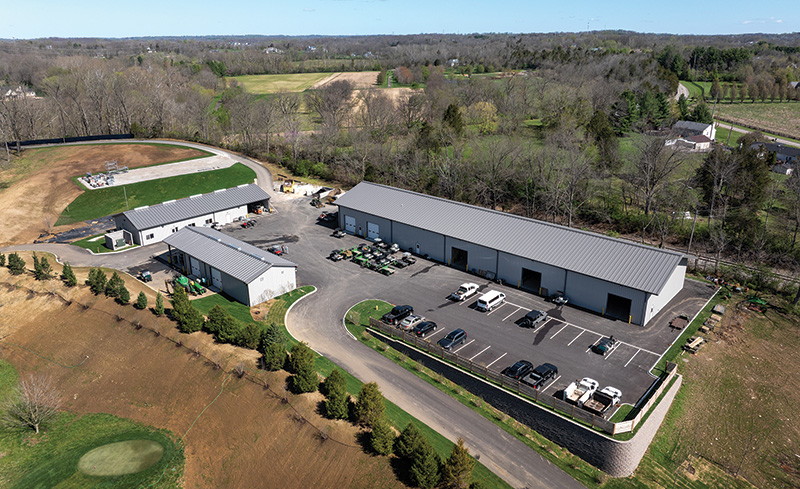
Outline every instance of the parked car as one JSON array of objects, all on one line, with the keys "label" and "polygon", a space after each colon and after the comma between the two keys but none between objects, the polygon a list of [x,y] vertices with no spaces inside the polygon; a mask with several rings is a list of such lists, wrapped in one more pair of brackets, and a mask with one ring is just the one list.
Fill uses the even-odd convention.
[{"label": "parked car", "polygon": [[337,238],[341,238],[345,236],[346,233],[342,230],[337,228],[333,233],[332,236]]},{"label": "parked car", "polygon": [[152,275],[150,271],[148,270],[141,270],[139,273],[138,278],[143,282],[151,282],[152,280]]},{"label": "parked car", "polygon": [[592,351],[601,355],[604,355],[610,351],[616,343],[618,341],[612,336],[603,338],[596,344],[591,347]]},{"label": "parked car", "polygon": [[425,318],[417,315],[411,314],[405,318],[399,323],[398,327],[403,330],[409,331],[414,329],[417,325],[425,320]]},{"label": "parked car", "polygon": [[413,313],[413,307],[409,305],[403,305],[399,306],[395,306],[391,311],[387,313],[382,316],[382,320],[386,323],[393,325],[397,325],[404,319],[408,316]]},{"label": "parked car", "polygon": [[282,246],[278,245],[273,245],[268,248],[267,247],[267,251],[279,256],[284,254],[286,249]]},{"label": "parked car", "polygon": [[520,322],[520,325],[526,327],[533,328],[547,320],[548,316],[546,312],[537,310],[532,310],[525,315]]},{"label": "parked car", "polygon": [[334,212],[323,211],[318,218],[320,220],[326,222],[331,222],[336,220],[337,218],[337,214],[338,213]]},{"label": "parked car", "polygon": [[569,300],[568,299],[561,291],[559,291],[549,296],[549,300],[557,306],[562,306],[567,304]]},{"label": "parked car", "polygon": [[460,345],[465,343],[467,339],[467,333],[462,329],[455,329],[449,333],[443,338],[439,340],[438,345],[447,350],[449,350],[456,345]]},{"label": "parked car", "polygon": [[459,288],[448,297],[451,299],[457,301],[463,301],[472,296],[476,294],[479,288],[478,284],[472,283],[464,283],[459,286]]},{"label": "parked car", "polygon": [[489,312],[493,309],[503,304],[505,300],[505,294],[494,290],[490,290],[482,295],[477,301],[476,308],[481,311]]},{"label": "parked car", "polygon": [[329,256],[329,259],[335,262],[342,260],[344,258],[340,250],[332,250]]},{"label": "parked car", "polygon": [[533,364],[526,360],[520,360],[505,369],[502,373],[505,375],[514,379],[521,379],[530,372],[533,368]]},{"label": "parked car", "polygon": [[551,379],[558,375],[558,369],[555,365],[548,363],[543,363],[532,370],[522,381],[537,389],[545,384]]},{"label": "parked car", "polygon": [[418,336],[424,338],[428,334],[436,330],[437,328],[437,323],[430,321],[423,321],[413,328],[413,332]]}]

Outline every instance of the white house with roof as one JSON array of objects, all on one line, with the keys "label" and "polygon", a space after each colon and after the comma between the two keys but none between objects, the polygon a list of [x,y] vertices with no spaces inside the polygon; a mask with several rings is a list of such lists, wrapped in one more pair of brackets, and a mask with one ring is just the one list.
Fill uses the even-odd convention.
[{"label": "white house with roof", "polygon": [[194,227],[186,227],[164,239],[169,249],[168,254],[171,264],[188,276],[196,280],[203,279],[212,289],[223,293],[249,306],[258,304],[296,288],[296,271],[297,265],[287,260],[210,228]]},{"label": "white house with roof", "polygon": [[676,122],[672,128],[674,133],[684,138],[688,138],[694,136],[702,135],[713,141],[715,139],[716,129],[714,124],[708,124],[681,120]]},{"label": "white house with roof", "polygon": [[258,206],[268,207],[270,196],[262,189],[254,184],[245,184],[237,187],[219,190],[205,194],[201,194],[178,200],[173,200],[150,206],[140,207],[115,215],[114,218],[117,229],[129,231],[135,244],[146,245],[162,241],[168,236],[187,226],[209,226],[214,223],[227,224],[246,217],[251,207]]}]

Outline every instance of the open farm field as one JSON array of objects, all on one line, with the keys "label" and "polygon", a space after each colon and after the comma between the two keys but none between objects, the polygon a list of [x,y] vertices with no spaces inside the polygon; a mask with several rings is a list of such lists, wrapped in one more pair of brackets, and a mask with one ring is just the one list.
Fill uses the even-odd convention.
[{"label": "open farm field", "polygon": [[768,132],[775,132],[789,134],[796,139],[800,139],[800,103],[794,102],[778,102],[752,103],[747,102],[731,104],[725,103],[717,105],[716,109],[718,114],[734,122],[763,129]]},{"label": "open farm field", "polygon": [[191,148],[162,144],[136,143],[78,145],[25,149],[21,157],[12,159],[12,164],[0,168],[0,226],[3,230],[0,244],[31,242],[42,232],[49,232],[62,212],[82,191],[70,178],[88,172],[94,173],[105,170],[105,161],[116,160],[120,167],[127,166],[133,168],[184,160],[203,156],[205,152]]},{"label": "open farm field", "polygon": [[230,78],[243,85],[246,92],[256,94],[267,94],[276,93],[281,91],[294,92],[301,92],[312,87],[316,83],[332,75],[331,73],[301,73],[297,74],[255,75],[245,75]]},{"label": "open farm field", "polygon": [[[92,294],[84,287],[68,289],[55,282],[34,282],[30,276],[12,277],[5,268],[0,270],[0,322],[3,326],[3,357],[23,375],[32,372],[51,375],[62,393],[66,409],[81,419],[90,413],[107,413],[170,431],[183,440],[185,464],[182,486],[188,488],[248,487],[272,487],[295,488],[320,487],[384,488],[401,487],[387,458],[365,455],[358,441],[359,429],[347,422],[322,419],[317,413],[320,393],[295,396],[284,390],[287,373],[255,371],[255,352],[213,343],[206,334],[180,335],[172,322]],[[28,473],[38,468],[45,459],[28,457],[19,465],[0,462],[0,478],[13,488]],[[229,371],[236,362],[244,362],[248,374],[241,379]],[[36,449],[28,444],[19,448],[29,454]],[[87,271],[77,269],[80,283]]]},{"label": "open farm field", "polygon": [[211,192],[218,189],[234,187],[241,184],[252,183],[255,177],[255,172],[240,162],[229,167],[220,169],[141,182],[118,187],[111,187],[85,191],[69,204],[57,221],[56,225],[64,225],[97,218],[142,206],[160,203],[167,200],[184,198],[193,195]]}]

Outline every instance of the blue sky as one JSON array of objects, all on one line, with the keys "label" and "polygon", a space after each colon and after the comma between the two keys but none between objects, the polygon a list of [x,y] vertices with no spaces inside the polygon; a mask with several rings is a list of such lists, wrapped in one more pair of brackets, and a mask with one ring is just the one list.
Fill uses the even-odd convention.
[{"label": "blue sky", "polygon": [[755,3],[743,0],[688,2],[679,0],[671,2],[582,0],[578,1],[506,0],[487,1],[465,0],[237,0],[232,1],[184,0],[141,1],[95,0],[33,0],[19,3],[18,8],[6,9],[0,19],[0,38],[181,36],[262,34],[267,35],[343,35],[502,32],[544,32],[619,29],[646,32],[693,34],[783,33],[800,31],[800,9],[795,1],[775,0]]}]

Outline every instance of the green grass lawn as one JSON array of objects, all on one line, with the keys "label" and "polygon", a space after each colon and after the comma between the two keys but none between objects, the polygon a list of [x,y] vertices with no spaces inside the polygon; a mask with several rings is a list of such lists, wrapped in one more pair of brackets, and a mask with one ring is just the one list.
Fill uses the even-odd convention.
[{"label": "green grass lawn", "polygon": [[196,299],[192,299],[191,303],[202,315],[207,315],[214,306],[218,305],[224,309],[238,320],[244,323],[249,323],[256,322],[251,315],[249,307],[241,303],[222,294],[217,293]]},{"label": "green grass lawn", "polygon": [[211,192],[218,189],[234,187],[241,184],[252,183],[255,177],[255,172],[240,162],[228,168],[171,177],[148,181],[122,186],[85,191],[68,205],[55,224],[62,225],[98,218],[142,206],[157,204],[168,200],[184,198],[193,195]]},{"label": "green grass lawn", "polygon": [[[105,246],[105,241],[104,234],[99,234],[94,236],[90,236],[74,242],[71,245],[87,249],[95,253],[107,253],[115,251]],[[140,246],[135,244],[124,248],[126,250]],[[116,251],[122,251],[121,249]]]},{"label": "green grass lawn", "polygon": [[[38,435],[29,430],[10,428],[0,430],[0,451],[3,455],[0,465],[0,480],[3,486],[12,489],[23,489],[53,487],[108,488],[148,487],[165,489],[179,488],[184,468],[184,458],[182,445],[173,434],[165,430],[157,430],[126,419],[107,414],[87,414],[79,416],[71,413],[62,413],[42,427]],[[105,444],[134,439],[144,439],[156,441],[165,449],[162,459],[153,466],[139,473],[114,477],[90,477],[77,470],[78,459],[90,450]],[[17,381],[17,373],[13,366],[0,359],[0,400],[6,400]]]},{"label": "green grass lawn", "polygon": [[229,78],[235,80],[240,84],[243,85],[246,92],[256,94],[265,94],[276,93],[280,91],[299,92],[306,90],[316,83],[334,73],[299,73],[297,74],[253,75],[247,75],[232,77]]}]

